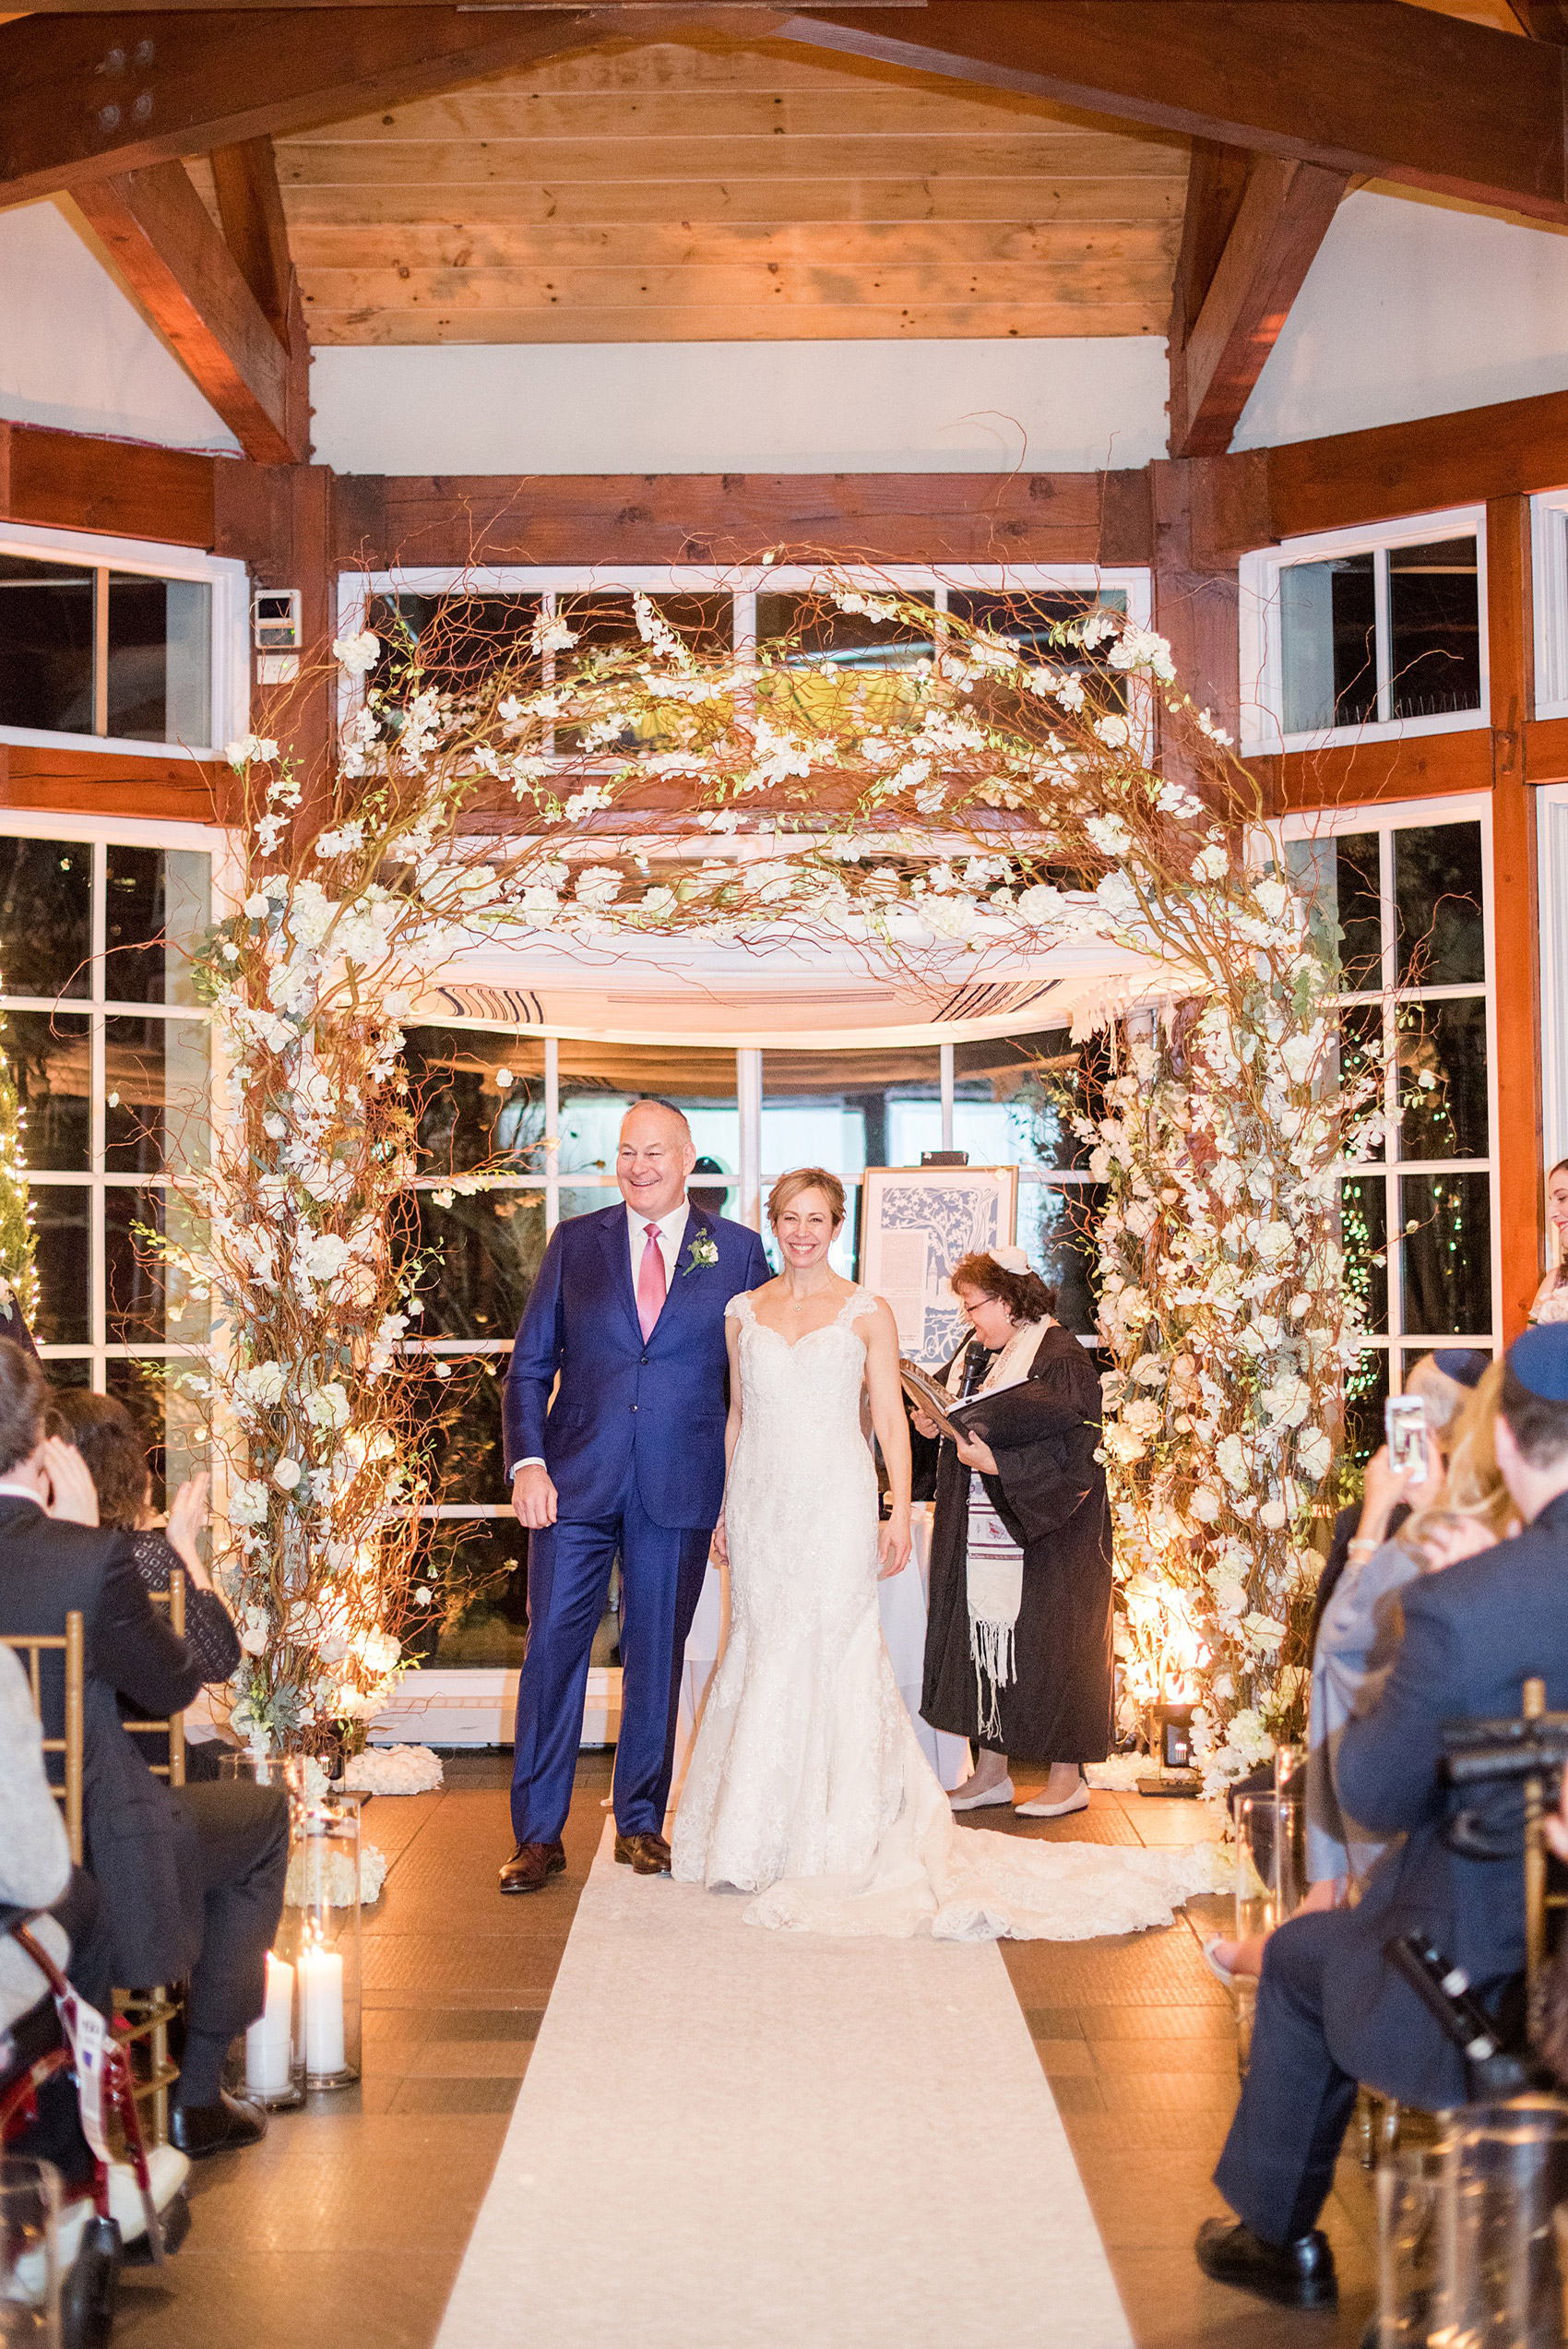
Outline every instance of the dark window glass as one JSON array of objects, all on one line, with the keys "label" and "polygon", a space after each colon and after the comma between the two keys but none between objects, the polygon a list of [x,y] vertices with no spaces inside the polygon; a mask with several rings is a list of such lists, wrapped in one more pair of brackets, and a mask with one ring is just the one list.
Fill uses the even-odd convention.
[{"label": "dark window glass", "polygon": [[[417,1112],[417,1163],[421,1174],[461,1174],[480,1165],[517,1172],[544,1171],[543,1043],[486,1031],[422,1027],[408,1030],[403,1059]],[[496,1074],[503,1069],[510,1080],[503,1086]]]},{"label": "dark window glass", "polygon": [[431,1481],[430,1500],[445,1506],[474,1506],[505,1500],[501,1395],[509,1356],[504,1353],[495,1355],[410,1358],[404,1372],[422,1470]]},{"label": "dark window glass", "polygon": [[210,588],[207,583],[111,574],[108,582],[107,733],[113,737],[204,746],[210,742]]},{"label": "dark window glass", "polygon": [[[1342,1009],[1338,1015],[1340,1080],[1347,1089],[1371,1079],[1372,1088],[1367,1094],[1360,1115],[1368,1119],[1382,1113],[1384,1097],[1381,1051],[1383,1019],[1380,1006],[1359,1006]],[[1358,1139],[1352,1135],[1346,1157],[1375,1162],[1384,1157],[1384,1143],[1380,1130],[1375,1139]]]},{"label": "dark window glass", "polygon": [[[631,595],[624,593],[557,596],[556,616],[577,639],[566,657],[576,663],[596,651],[612,652],[643,646]],[[732,641],[732,598],[727,594],[657,594],[648,598],[658,614],[695,649],[710,653],[729,649]],[[671,738],[663,728],[648,724],[628,724],[609,749],[652,748]],[[557,723],[552,745],[558,756],[572,757],[582,747],[581,729]]]},{"label": "dark window glass", "polygon": [[541,664],[531,648],[532,629],[543,605],[539,593],[488,596],[405,593],[395,598],[377,599],[370,607],[367,625],[381,638],[382,653],[367,682],[395,693],[400,690],[400,674],[411,657],[418,657],[424,683],[455,694],[459,699],[475,696],[505,662],[515,687],[526,691],[541,681]]},{"label": "dark window glass", "polygon": [[1388,1287],[1385,1180],[1381,1174],[1343,1177],[1339,1185],[1341,1217],[1340,1245],[1344,1254],[1346,1288],[1361,1303],[1363,1326],[1370,1334],[1384,1334],[1388,1320]]},{"label": "dark window glass", "polygon": [[1283,678],[1283,722],[1286,734],[1320,732],[1333,726],[1363,725],[1377,719],[1374,557],[1370,552],[1313,563],[1287,565],[1279,573]]},{"label": "dark window glass", "polygon": [[415,1194],[419,1246],[439,1250],[419,1292],[426,1308],[412,1334],[425,1338],[512,1341],[545,1247],[543,1189],[493,1191],[455,1199],[449,1208],[439,1207],[427,1190]]},{"label": "dark window glass", "polygon": [[1399,1087],[1402,1157],[1415,1160],[1486,1158],[1489,1137],[1485,999],[1477,996],[1401,1005],[1398,1015]]},{"label": "dark window glass", "polygon": [[1382,990],[1382,912],[1379,839],[1376,833],[1339,835],[1335,841],[1336,914],[1341,933],[1340,951],[1344,987],[1347,992]]},{"label": "dark window glass", "polygon": [[[1073,1117],[1085,1107],[1084,1051],[1073,1045],[1067,1031],[1057,1031],[955,1045],[955,1145],[968,1149],[971,1162],[1071,1169],[1087,1166],[1090,1146],[1074,1131]],[[997,1107],[1005,1110],[1005,1120],[998,1121]]]},{"label": "dark window glass", "polygon": [[806,720],[829,725],[856,719],[864,723],[886,722],[908,705],[908,690],[900,685],[897,673],[934,655],[935,593],[924,593],[914,599],[932,612],[931,629],[905,620],[840,611],[821,592],[760,592],[756,598],[756,644],[764,673],[757,685],[758,705],[773,708],[781,724]]},{"label": "dark window glass", "polygon": [[1394,835],[1394,851],[1398,976],[1401,985],[1444,985],[1485,982],[1481,829],[1477,821],[1399,829]]},{"label": "dark window glass", "polygon": [[1105,1190],[1098,1186],[1057,1186],[1029,1183],[1021,1185],[1018,1202],[1018,1242],[1041,1278],[1057,1291],[1056,1318],[1065,1329],[1083,1336],[1096,1333],[1098,1312],[1094,1283],[1098,1254],[1094,1227],[1104,1207]]},{"label": "dark window glass", "polygon": [[124,1405],[135,1422],[146,1451],[152,1485],[152,1507],[159,1511],[167,1508],[170,1496],[167,1428],[169,1403],[181,1366],[158,1361],[112,1360],[105,1365],[106,1391]]},{"label": "dark window glass", "polygon": [[39,1300],[32,1326],[38,1342],[72,1345],[90,1342],[89,1303],[89,1194],[84,1186],[30,1186],[30,1197],[33,1207]]},{"label": "dark window glass", "polygon": [[92,850],[88,843],[0,836],[0,978],[7,994],[42,997],[87,997],[90,992]]},{"label": "dark window glass", "polygon": [[104,1193],[105,1334],[110,1343],[205,1343],[208,1334],[208,1306],[187,1297],[184,1274],[163,1260],[153,1236],[165,1234],[179,1245],[198,1245],[189,1210],[175,1195],[160,1189],[114,1186]]},{"label": "dark window glass", "polygon": [[569,1185],[564,1182],[559,1192],[559,1219],[564,1222],[587,1214],[591,1214],[622,1203],[620,1191],[613,1186]]},{"label": "dark window glass", "polygon": [[1385,1349],[1367,1349],[1347,1375],[1345,1395],[1345,1466],[1362,1470],[1370,1458],[1384,1441],[1384,1408],[1389,1395],[1389,1357]]},{"label": "dark window glass", "polygon": [[[1097,591],[1045,591],[1007,594],[986,591],[949,590],[948,609],[956,618],[1017,645],[1032,658],[1095,677],[1099,706],[1125,709],[1128,696],[1124,674],[1110,668],[1107,656],[1112,638],[1089,649],[1064,644],[1052,634],[1055,627],[1082,619],[1098,607],[1126,616],[1126,590],[1105,590]],[[977,687],[975,698],[982,709],[994,709],[999,720],[1004,713],[1005,687]],[[1039,704],[1034,705],[1037,726]]]},{"label": "dark window glass", "polygon": [[[417,1616],[411,1638],[422,1659],[448,1666],[517,1666],[523,1660],[527,1637],[527,1535],[510,1514],[479,1520],[440,1520],[428,1525],[420,1551],[420,1579],[434,1590],[428,1616]],[[605,1663],[613,1622],[594,1640],[593,1662]]]},{"label": "dark window glass", "polygon": [[22,1154],[29,1167],[50,1172],[88,1172],[89,1167],[89,1022],[84,1015],[13,1012],[6,1013],[2,1043],[10,1059],[25,1125]]},{"label": "dark window glass", "polygon": [[618,1197],[613,1186],[620,1127],[626,1111],[640,1094],[657,1095],[676,1104],[687,1115],[697,1152],[726,1176],[738,1170],[740,1134],[734,1052],[682,1046],[645,1047],[563,1039],[560,1047],[560,1163],[563,1177],[579,1177],[586,1190],[602,1179],[612,1186],[603,1198],[588,1198],[575,1212],[588,1212]]},{"label": "dark window glass", "polygon": [[36,562],[15,554],[0,554],[0,725],[89,734],[94,732],[95,574],[78,565]]},{"label": "dark window glass", "polygon": [[1391,694],[1391,714],[1396,718],[1431,717],[1477,709],[1480,705],[1479,624],[1476,540],[1467,537],[1447,542],[1390,549],[1388,556]]},{"label": "dark window glass", "polygon": [[1404,1326],[1408,1332],[1431,1336],[1491,1332],[1491,1292],[1489,1180],[1479,1173],[1408,1176],[1401,1179],[1402,1253],[1404,1270]]},{"label": "dark window glass", "polygon": [[105,1022],[105,1167],[109,1172],[158,1174],[206,1163],[209,1036],[204,1022],[110,1017]]},{"label": "dark window glass", "polygon": [[206,853],[112,844],[106,850],[105,995],[111,1001],[191,1002],[190,953],[208,924],[210,861]]}]

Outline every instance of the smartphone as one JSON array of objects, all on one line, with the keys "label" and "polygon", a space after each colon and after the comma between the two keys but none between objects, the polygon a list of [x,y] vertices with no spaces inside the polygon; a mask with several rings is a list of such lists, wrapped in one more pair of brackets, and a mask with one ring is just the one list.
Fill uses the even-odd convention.
[{"label": "smartphone", "polygon": [[1404,1395],[1388,1399],[1385,1404],[1385,1432],[1390,1465],[1396,1473],[1412,1472],[1411,1481],[1418,1484],[1427,1479],[1429,1456],[1426,1401],[1420,1396]]}]

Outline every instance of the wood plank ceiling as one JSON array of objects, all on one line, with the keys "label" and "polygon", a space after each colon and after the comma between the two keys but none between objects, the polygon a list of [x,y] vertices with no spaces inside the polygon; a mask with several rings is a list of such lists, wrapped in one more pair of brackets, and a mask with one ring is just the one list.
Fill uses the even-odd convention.
[{"label": "wood plank ceiling", "polygon": [[[695,37],[676,42],[610,44],[532,69],[277,142],[278,167],[310,338],[315,344],[1163,335],[1187,179],[1186,142],[1057,111],[1038,101],[849,60],[827,63],[783,44]],[[198,162],[192,174],[211,203],[210,173]]]}]

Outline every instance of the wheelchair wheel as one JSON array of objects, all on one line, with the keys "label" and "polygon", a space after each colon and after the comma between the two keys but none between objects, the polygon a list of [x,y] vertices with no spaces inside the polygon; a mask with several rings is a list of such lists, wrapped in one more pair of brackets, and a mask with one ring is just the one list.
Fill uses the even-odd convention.
[{"label": "wheelchair wheel", "polygon": [[113,2328],[122,2256],[120,2230],[115,2220],[96,2217],[89,2222],[61,2295],[61,2327],[63,2349],[108,2349]]}]

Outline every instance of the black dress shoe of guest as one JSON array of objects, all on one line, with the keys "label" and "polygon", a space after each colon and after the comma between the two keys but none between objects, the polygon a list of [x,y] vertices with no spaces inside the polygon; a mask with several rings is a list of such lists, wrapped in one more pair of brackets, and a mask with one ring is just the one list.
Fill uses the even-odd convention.
[{"label": "black dress shoe of guest", "polygon": [[1301,2308],[1333,2306],[1337,2297],[1337,2284],[1331,2248],[1320,2230],[1281,2247],[1268,2244],[1254,2235],[1244,2224],[1215,2218],[1205,2222],[1196,2237],[1195,2250],[1199,2265],[1211,2279],[1246,2290],[1279,2305]]},{"label": "black dress shoe of guest", "polygon": [[670,1846],[663,1837],[652,1831],[616,1834],[613,1857],[617,1863],[630,1866],[637,1873],[647,1875],[665,1875],[671,1872],[671,1862]]},{"label": "black dress shoe of guest", "polygon": [[566,1863],[563,1845],[559,1840],[548,1842],[537,1842],[519,1843],[499,1872],[499,1890],[505,1894],[530,1893],[541,1889],[550,1876],[564,1870]]},{"label": "black dress shoe of guest", "polygon": [[170,2141],[195,2161],[219,2152],[242,2149],[258,2143],[267,2133],[267,2122],[265,2111],[248,2102],[241,2102],[221,2090],[219,2104],[200,2106],[175,2105],[169,2116]]}]

